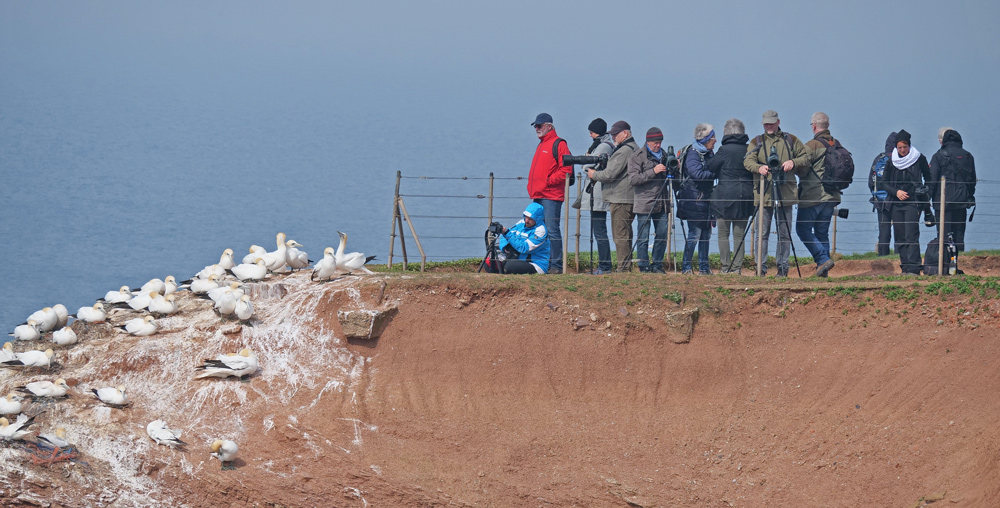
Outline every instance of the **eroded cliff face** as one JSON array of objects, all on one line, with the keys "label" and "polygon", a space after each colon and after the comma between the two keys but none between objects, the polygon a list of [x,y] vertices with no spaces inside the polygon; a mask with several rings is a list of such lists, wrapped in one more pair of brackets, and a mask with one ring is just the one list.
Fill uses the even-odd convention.
[{"label": "eroded cliff face", "polygon": [[[0,381],[6,390],[37,380],[64,378],[72,385],[69,398],[25,403],[25,412],[35,416],[35,428],[46,433],[62,426],[80,454],[78,458],[46,465],[33,464],[30,452],[17,445],[0,448],[0,488],[5,499],[59,506],[156,506],[259,505],[268,502],[296,501],[286,490],[322,477],[325,471],[357,453],[372,426],[359,417],[358,396],[369,382],[369,358],[346,349],[347,341],[338,335],[337,309],[376,309],[382,307],[378,284],[371,279],[346,278],[325,284],[311,283],[306,272],[247,286],[256,310],[250,326],[215,316],[211,302],[179,291],[180,313],[159,320],[159,333],[149,337],[132,337],[112,327],[140,314],[129,310],[113,310],[108,323],[85,326],[79,321],[72,326],[80,338],[79,344],[56,350],[57,367],[51,370],[3,370]],[[260,361],[261,371],[247,379],[193,379],[201,360],[236,351],[249,347]],[[159,418],[183,432],[181,438],[190,445],[184,451],[155,444],[146,434],[146,424]],[[232,439],[241,447],[235,470],[221,470],[220,463],[209,456],[209,446],[215,438]],[[119,410],[102,404],[89,392],[92,388],[125,385],[131,405]]]},{"label": "eroded cliff face", "polygon": [[[1000,297],[995,280],[957,280],[949,292],[935,280],[842,282],[809,280],[761,281],[738,277],[650,277],[641,275],[536,277],[475,276],[467,274],[349,277],[325,284],[310,283],[307,272],[274,277],[250,288],[257,314],[251,327],[215,316],[209,302],[181,293],[180,314],[161,320],[160,334],[144,338],[130,337],[108,325],[74,325],[81,342],[56,352],[60,365],[51,372],[0,371],[3,391],[33,380],[65,378],[73,385],[68,399],[27,404],[41,432],[63,427],[81,455],[45,466],[21,446],[0,447],[0,501],[14,505],[127,507],[132,506],[819,506],[829,501],[852,506],[911,506],[920,500],[945,499],[957,506],[992,506],[1000,496],[1000,433],[994,423],[1000,415],[1000,342],[993,337],[1000,318]],[[246,347],[254,351],[262,369],[249,379],[193,380],[201,360]],[[378,339],[347,339],[339,317],[351,310],[388,311]],[[156,445],[146,436],[145,425],[156,418],[183,432],[186,451]],[[88,390],[120,384],[127,386],[131,406],[119,410],[100,404]],[[215,438],[234,439],[241,449],[233,471],[208,456]],[[134,316],[124,312],[111,316],[114,324]],[[363,333],[363,323],[352,322],[347,328]]]}]

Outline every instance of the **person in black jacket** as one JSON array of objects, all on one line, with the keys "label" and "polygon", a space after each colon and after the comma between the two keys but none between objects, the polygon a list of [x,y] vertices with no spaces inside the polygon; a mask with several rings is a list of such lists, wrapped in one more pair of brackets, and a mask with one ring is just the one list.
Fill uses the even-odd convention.
[{"label": "person in black jacket", "polygon": [[902,274],[920,275],[921,263],[919,236],[919,215],[921,210],[930,207],[928,202],[919,202],[916,193],[918,187],[923,186],[924,180],[930,178],[930,171],[926,157],[910,145],[911,137],[907,131],[901,129],[896,136],[896,146],[886,167],[884,177],[880,183],[880,188],[888,193],[887,201],[890,207],[895,239],[895,250],[899,254]]},{"label": "person in black jacket", "polygon": [[[753,174],[746,171],[743,165],[749,139],[745,132],[745,126],[739,119],[731,118],[725,122],[722,145],[715,155],[708,162],[708,170],[718,176],[718,184],[712,194],[711,206],[713,213],[717,218],[718,238],[722,273],[740,273],[746,251],[746,243],[745,232],[748,220],[754,214],[753,203]],[[732,240],[734,259],[730,257],[731,252],[730,233],[732,233]]]},{"label": "person in black jacket", "polygon": [[[884,169],[887,165],[895,146],[897,133],[893,131],[886,139],[884,151],[876,156],[872,163],[873,179],[869,183],[873,196],[870,201],[873,205],[873,209],[877,212],[878,228],[878,237],[876,249],[877,256],[887,256],[890,252],[890,242],[892,238],[892,230],[891,213],[887,199],[887,193],[879,188],[879,181],[884,178]],[[881,161],[882,172],[876,171]]]},{"label": "person in black jacket", "polygon": [[[944,220],[946,240],[951,233],[958,252],[962,252],[966,249],[964,241],[966,228],[967,210],[975,205],[976,172],[973,156],[963,148],[963,142],[959,133],[953,129],[945,127],[940,130],[938,138],[941,147],[932,157],[930,164],[930,179],[929,186],[937,219]],[[940,179],[943,175],[946,179],[945,192],[945,202],[943,217],[940,200]]]},{"label": "person in black jacket", "polygon": [[709,242],[712,232],[710,201],[714,186],[716,175],[709,170],[707,163],[713,157],[713,149],[717,141],[713,125],[703,123],[697,125],[694,131],[694,142],[682,151],[681,158],[682,183],[677,193],[677,217],[686,220],[688,229],[685,247],[682,260],[682,274],[692,274],[692,258],[696,245],[699,255],[699,274],[704,275],[712,275],[709,260]]}]

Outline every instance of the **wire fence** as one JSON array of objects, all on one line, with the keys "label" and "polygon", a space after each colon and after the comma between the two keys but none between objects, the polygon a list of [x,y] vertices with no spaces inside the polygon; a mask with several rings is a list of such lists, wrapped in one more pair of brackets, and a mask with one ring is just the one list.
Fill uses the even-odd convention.
[{"label": "wire fence", "polygon": [[[519,220],[526,205],[531,202],[526,190],[527,176],[498,177],[491,173],[487,176],[439,177],[397,175],[397,202],[403,203],[409,214],[403,214],[394,206],[390,239],[390,260],[401,261],[402,247],[408,248],[419,240],[424,260],[445,261],[481,257],[485,254],[484,231],[491,222],[500,222],[509,227]],[[833,216],[831,228],[831,251],[846,254],[876,252],[879,232],[878,218],[871,201],[872,195],[862,174],[843,193],[838,210],[849,210],[847,219]],[[980,180],[976,181],[976,208],[971,210],[973,221],[967,223],[964,249],[1000,249],[1000,180]],[[561,231],[571,264],[575,256],[597,250],[590,247],[591,231],[591,218],[585,199],[581,210],[570,208],[567,228],[565,205],[560,220]],[[922,213],[914,222],[918,225],[921,247],[938,236],[938,227],[926,227]],[[582,193],[583,175],[577,172],[575,185],[571,188],[569,201]],[[808,256],[808,251],[796,236],[794,222],[791,226],[791,236],[797,251]],[[675,234],[671,252],[683,250],[683,239]],[[713,231],[710,252],[718,252],[717,233]],[[681,225],[675,214],[670,214],[676,231],[680,232]],[[770,233],[776,235],[779,221],[772,219]],[[899,245],[893,230],[890,248]],[[772,256],[777,243],[773,237],[769,246]]]}]

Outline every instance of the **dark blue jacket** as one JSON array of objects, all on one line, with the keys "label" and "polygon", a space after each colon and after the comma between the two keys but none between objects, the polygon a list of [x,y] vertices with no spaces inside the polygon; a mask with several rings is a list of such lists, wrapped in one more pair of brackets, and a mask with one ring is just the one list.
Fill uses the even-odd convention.
[{"label": "dark blue jacket", "polygon": [[[710,202],[715,179],[718,175],[710,171],[707,162],[714,154],[710,151],[700,156],[694,148],[689,146],[683,155],[683,182],[677,192],[678,218],[701,223],[707,223],[711,218]],[[701,228],[707,224],[699,224]]]}]

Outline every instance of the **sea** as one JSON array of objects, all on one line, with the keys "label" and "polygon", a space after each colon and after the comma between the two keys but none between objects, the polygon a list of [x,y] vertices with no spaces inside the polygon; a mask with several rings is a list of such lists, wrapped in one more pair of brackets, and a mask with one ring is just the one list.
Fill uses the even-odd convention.
[{"label": "sea", "polygon": [[[512,225],[528,202],[525,178],[538,140],[529,124],[540,109],[533,101],[511,95],[486,104],[472,96],[429,95],[426,101],[388,97],[383,101],[354,101],[318,87],[274,90],[268,86],[196,87],[154,79],[119,84],[106,80],[81,80],[70,88],[39,75],[0,79],[4,99],[0,106],[0,239],[4,258],[0,266],[0,329],[10,332],[36,310],[61,303],[72,313],[124,285],[134,288],[153,278],[187,279],[232,247],[238,260],[255,244],[273,251],[278,231],[301,243],[314,261],[320,259],[325,246],[337,247],[339,230],[348,234],[347,250],[376,256],[374,263],[421,263],[421,248],[428,262],[480,257],[485,253],[484,232],[491,219]],[[846,253],[874,251],[877,228],[864,178],[886,135],[871,129],[846,134],[841,141],[856,152],[857,175],[843,202],[850,215],[836,223],[836,251]],[[996,209],[1000,188],[990,177],[997,157],[976,154],[980,169],[979,210],[968,231],[970,248],[1000,248]],[[591,143],[585,132],[590,112],[583,111],[555,126],[575,154],[582,154]],[[396,187],[408,216],[400,238],[393,216]],[[582,214],[579,250],[589,251],[589,218]],[[576,212],[572,210],[567,247],[575,251],[577,229]],[[972,133],[966,133],[966,148],[986,145]],[[689,142],[682,134],[664,142],[679,147]],[[807,249],[796,240],[796,254],[808,257]],[[751,135],[759,127],[747,119]],[[934,236],[924,229],[923,244]],[[711,252],[718,252],[714,234]]]}]

